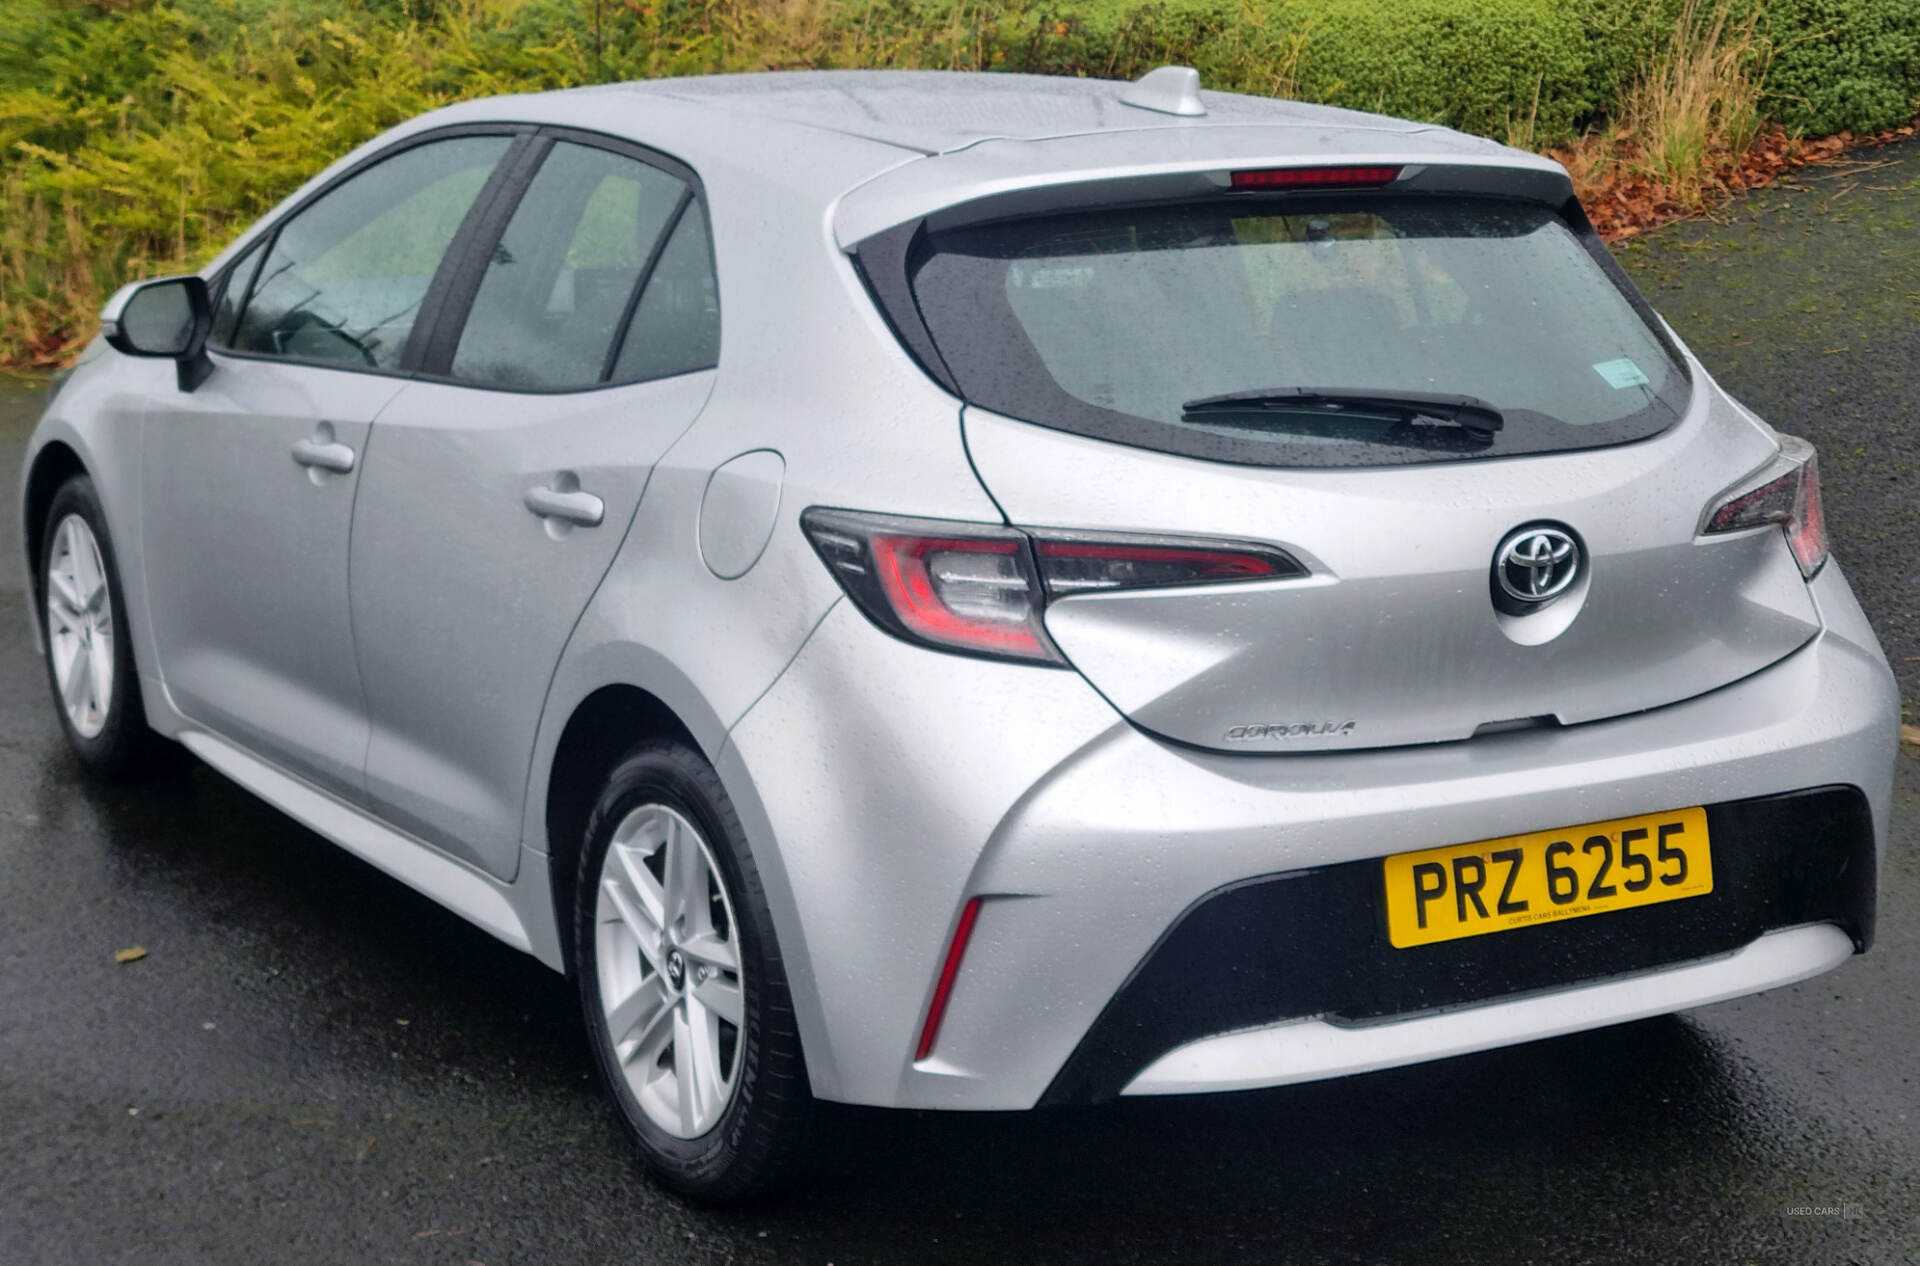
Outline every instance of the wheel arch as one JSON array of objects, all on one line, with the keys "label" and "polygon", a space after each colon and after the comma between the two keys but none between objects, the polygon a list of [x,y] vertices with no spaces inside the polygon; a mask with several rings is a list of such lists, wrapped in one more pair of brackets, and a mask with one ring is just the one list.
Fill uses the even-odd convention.
[{"label": "wheel arch", "polygon": [[836,1098],[838,1079],[804,930],[784,858],[751,774],[727,736],[729,727],[694,683],[662,657],[629,641],[601,645],[564,660],[548,703],[550,719],[543,724],[527,804],[527,864],[541,864],[561,968],[571,975],[574,969],[571,931],[579,855],[585,822],[601,782],[626,750],[649,737],[675,737],[696,749],[713,765],[737,811],[771,911],[815,1095]]},{"label": "wheel arch", "polygon": [[54,439],[45,443],[33,458],[23,482],[21,535],[32,597],[36,631],[44,595],[41,591],[40,563],[45,547],[45,521],[55,495],[59,488],[75,475],[90,475],[90,471],[77,451],[63,440]]},{"label": "wheel arch", "polygon": [[632,684],[616,683],[599,687],[576,704],[559,736],[550,762],[543,808],[549,885],[556,928],[560,931],[562,956],[570,974],[573,967],[572,925],[578,864],[584,828],[602,783],[618,761],[637,744],[655,738],[674,739],[706,752],[676,712],[657,696]]}]

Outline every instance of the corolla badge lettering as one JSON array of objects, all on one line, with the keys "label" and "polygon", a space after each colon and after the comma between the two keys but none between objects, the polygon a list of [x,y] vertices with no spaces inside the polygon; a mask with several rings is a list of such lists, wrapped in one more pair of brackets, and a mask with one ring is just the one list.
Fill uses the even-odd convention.
[{"label": "corolla badge lettering", "polygon": [[1353,720],[1338,722],[1330,720],[1316,723],[1278,723],[1237,725],[1229,728],[1225,733],[1223,742],[1244,742],[1264,740],[1289,739],[1311,736],[1345,736],[1356,728],[1357,722]]}]

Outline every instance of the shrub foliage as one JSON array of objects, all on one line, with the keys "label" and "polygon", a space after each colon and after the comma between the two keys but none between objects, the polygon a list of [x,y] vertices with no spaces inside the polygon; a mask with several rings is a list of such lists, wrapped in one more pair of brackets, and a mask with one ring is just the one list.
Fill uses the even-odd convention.
[{"label": "shrub foliage", "polygon": [[[1197,65],[1209,86],[1303,98],[1438,122],[1530,146],[1553,145],[1618,114],[1669,48],[1682,0],[0,0],[0,363],[51,363],[73,350],[106,292],[125,277],[193,267],[330,158],[414,113],[460,98],[631,78],[731,70],[844,66],[917,66],[1131,77],[1166,61]],[[1911,117],[1920,99],[1920,0],[1742,0],[1762,6],[1757,28],[1769,57],[1762,114],[1796,129],[1864,131]]]}]

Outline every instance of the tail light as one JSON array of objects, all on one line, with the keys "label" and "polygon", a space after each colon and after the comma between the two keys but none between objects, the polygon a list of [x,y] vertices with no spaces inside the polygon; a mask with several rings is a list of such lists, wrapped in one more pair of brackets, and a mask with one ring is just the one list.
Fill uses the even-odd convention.
[{"label": "tail light", "polygon": [[1802,575],[1810,579],[1826,561],[1828,550],[1815,447],[1796,437],[1783,436],[1779,464],[1787,467],[1783,473],[1769,472],[1763,483],[1722,500],[1709,514],[1703,533],[1716,534],[1774,525],[1781,525]]},{"label": "tail light", "polygon": [[908,641],[971,654],[1064,665],[1041,623],[1041,585],[1024,534],[1007,528],[812,508],[802,514],[802,526],[815,548],[850,598],[881,628]]},{"label": "tail light", "polygon": [[1281,551],[1251,544],[1142,536],[1095,536],[1037,531],[1033,533],[1039,570],[1050,596],[1062,597],[1081,592],[1292,578],[1307,574],[1304,567]]},{"label": "tail light", "polygon": [[1306,569],[1284,552],[1253,544],[1148,536],[1022,531],[1003,527],[815,508],[805,510],[800,521],[812,544],[847,594],[874,623],[903,640],[966,654],[1063,666],[1067,663],[1046,634],[1043,617],[1048,601],[1086,592],[1289,578],[1307,575]]}]

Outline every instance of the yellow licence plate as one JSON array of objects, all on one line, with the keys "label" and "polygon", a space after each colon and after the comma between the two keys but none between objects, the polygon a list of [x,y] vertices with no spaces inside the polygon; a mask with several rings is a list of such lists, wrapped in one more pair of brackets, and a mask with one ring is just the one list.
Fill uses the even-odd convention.
[{"label": "yellow licence plate", "polygon": [[1390,856],[1384,860],[1386,911],[1391,945],[1404,948],[1703,895],[1713,891],[1706,813],[1697,807]]}]

